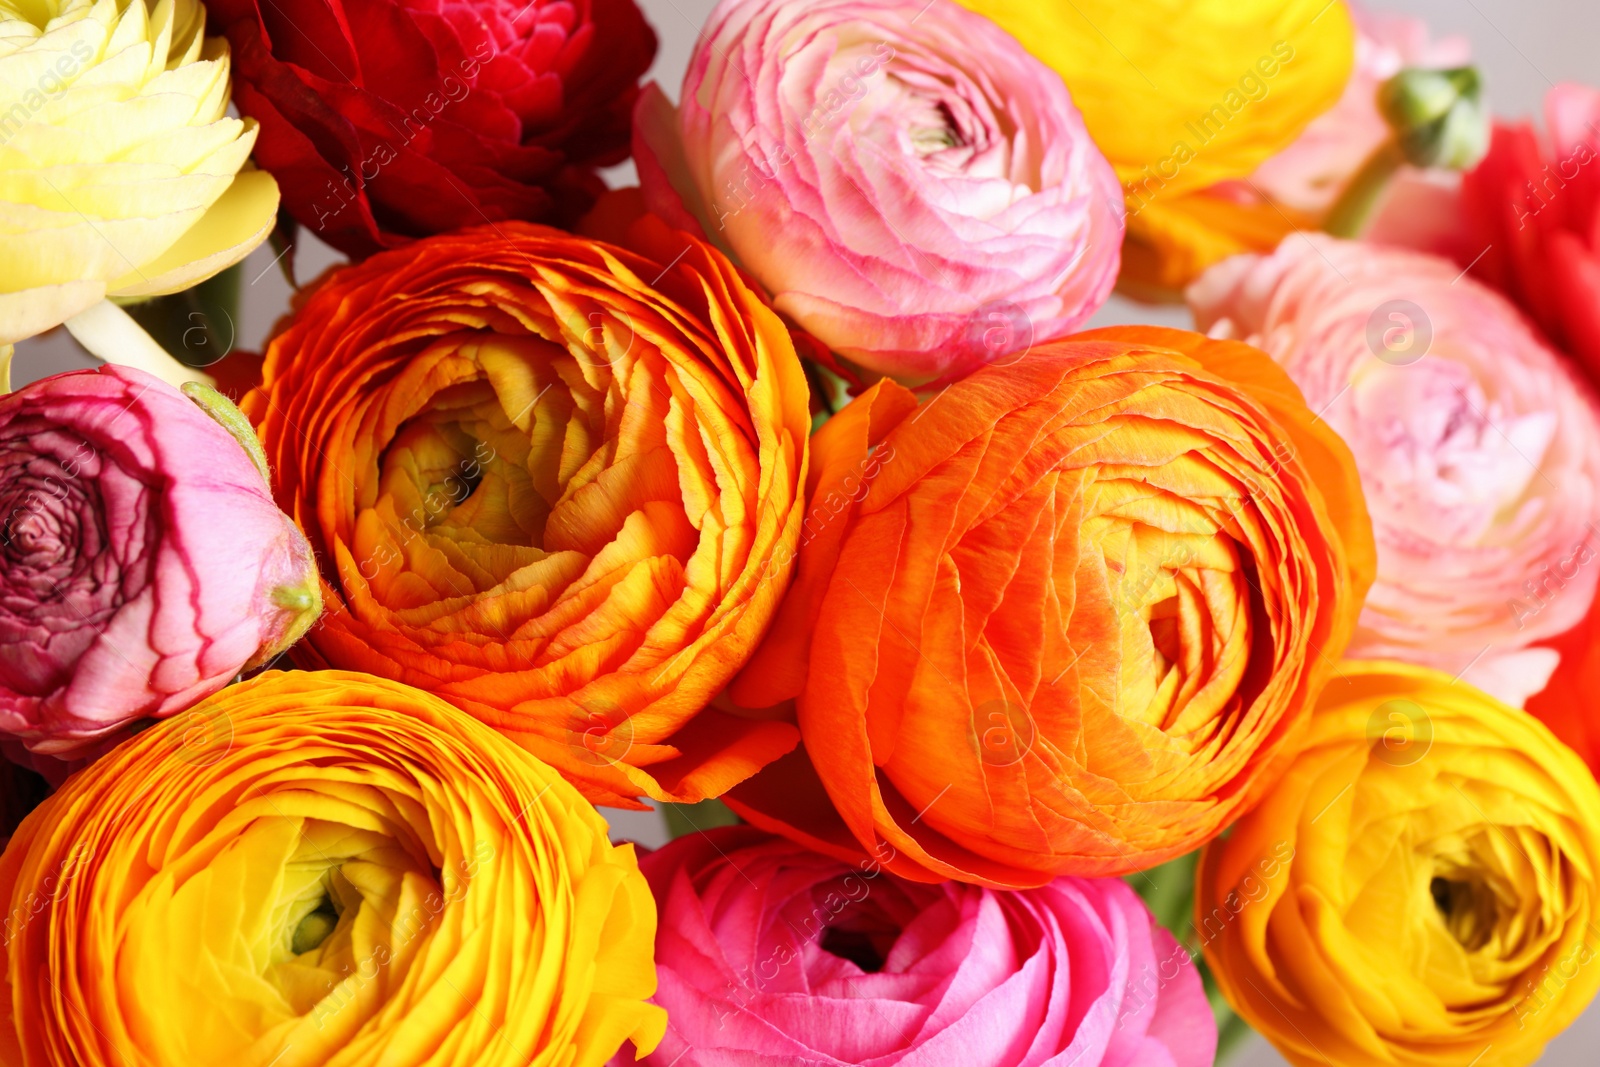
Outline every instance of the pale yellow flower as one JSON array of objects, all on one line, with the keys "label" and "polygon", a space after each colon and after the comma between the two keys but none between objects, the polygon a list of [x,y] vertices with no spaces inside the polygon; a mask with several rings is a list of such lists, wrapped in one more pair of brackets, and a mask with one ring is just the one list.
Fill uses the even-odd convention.
[{"label": "pale yellow flower", "polygon": [[279,194],[274,178],[247,165],[256,134],[254,121],[229,118],[229,58],[226,40],[204,37],[205,9],[195,0],[0,0],[0,344],[21,340],[61,323],[109,297],[134,298],[182,291],[240,260],[267,236],[275,216]]}]

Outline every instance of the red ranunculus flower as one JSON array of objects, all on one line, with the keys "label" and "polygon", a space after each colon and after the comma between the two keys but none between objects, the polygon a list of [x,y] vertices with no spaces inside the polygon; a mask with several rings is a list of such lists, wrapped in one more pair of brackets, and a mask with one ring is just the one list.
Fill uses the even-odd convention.
[{"label": "red ranunculus flower", "polygon": [[1481,254],[1473,272],[1510,295],[1559,346],[1583,362],[1592,376],[1600,377],[1600,91],[1568,83],[1554,87],[1546,97],[1547,137],[1541,138],[1529,124],[1496,127],[1489,154],[1475,170],[1463,176],[1462,199],[1467,231],[1477,238],[1461,250],[1463,260]]},{"label": "red ranunculus flower", "polygon": [[261,123],[254,159],[277,178],[289,213],[325,241],[356,257],[430,234],[507,218],[566,223],[588,208],[603,186],[593,169],[626,159],[637,80],[653,60],[657,39],[631,0],[207,0],[211,18],[227,34],[234,51],[234,98],[241,112]]}]

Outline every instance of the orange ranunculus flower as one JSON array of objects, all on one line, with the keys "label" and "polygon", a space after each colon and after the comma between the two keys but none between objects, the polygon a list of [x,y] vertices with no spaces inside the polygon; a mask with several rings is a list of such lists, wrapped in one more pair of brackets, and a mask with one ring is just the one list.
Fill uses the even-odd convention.
[{"label": "orange ranunculus flower", "polygon": [[9,1067],[214,1067],[599,1067],[629,1037],[653,1048],[665,1030],[665,1014],[653,1004],[655,910],[631,846],[611,846],[604,819],[552,769],[443,701],[396,682],[345,672],[271,673],[221,691],[189,711],[134,737],[74,776],[26,819],[0,860],[0,904],[6,908],[0,1058]]},{"label": "orange ranunculus flower", "polygon": [[1207,846],[1196,881],[1196,927],[1208,963],[1232,1006],[1298,1067],[1370,1063],[1409,1067],[1522,1067],[1537,1060],[1546,1043],[1581,1014],[1600,985],[1600,789],[1579,758],[1535,719],[1438,670],[1396,663],[1349,661],[1322,692],[1301,752],[1276,787],[1224,839]]},{"label": "orange ranunculus flower", "polygon": [[1271,783],[1349,637],[1375,566],[1371,532],[1351,455],[1269,357],[1243,344],[1158,328],[1111,328],[1041,345],[1008,366],[983,369],[921,407],[898,386],[884,381],[825,424],[812,441],[811,502],[796,580],[770,636],[731,690],[740,705],[763,708],[796,697],[804,747],[730,793],[731,803],[752,821],[845,857],[889,847],[894,873],[921,880],[951,878],[1004,886],[1039,885],[1058,874],[1109,875],[1145,868],[1198,847],[1240,813]]},{"label": "orange ranunculus flower", "polygon": [[800,527],[809,429],[808,389],[788,330],[718,252],[649,218],[615,221],[631,250],[542,227],[509,223],[426,239],[331,274],[304,300],[266,353],[263,384],[243,399],[277,474],[280,504],[299,522],[321,558],[328,614],[300,648],[302,665],[362,669],[434,692],[502,731],[560,770],[597,803],[633,803],[638,796],[693,801],[716,795],[795,746],[795,727],[705,708],[758,644],[788,583]]}]

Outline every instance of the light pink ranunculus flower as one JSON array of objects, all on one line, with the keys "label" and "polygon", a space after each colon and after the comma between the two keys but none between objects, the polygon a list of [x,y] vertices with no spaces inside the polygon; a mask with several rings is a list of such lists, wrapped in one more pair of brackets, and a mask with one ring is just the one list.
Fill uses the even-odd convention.
[{"label": "light pink ranunculus flower", "polygon": [[1545,685],[1558,660],[1554,651],[1530,646],[1573,627],[1595,597],[1600,559],[1600,409],[1587,386],[1509,303],[1445,258],[1318,235],[1295,234],[1269,256],[1238,256],[1214,266],[1188,290],[1199,328],[1263,348],[1285,367],[1310,404],[1347,442],[1355,457],[1372,519],[1378,551],[1378,572],[1348,654],[1352,658],[1390,658],[1443,668],[1518,706]]},{"label": "light pink ranunculus flower", "polygon": [[273,656],[302,634],[321,609],[315,563],[306,539],[273,502],[258,460],[196,401],[143,371],[109,365],[45,378],[0,399],[0,736],[19,741],[36,754],[69,758],[89,753],[111,732],[137,718],[169,716],[225,684],[243,668]]},{"label": "light pink ranunculus flower", "polygon": [[[1005,892],[959,883],[932,885],[901,880],[871,862],[855,867],[746,826],[683,837],[640,860],[659,905],[656,950],[659,1004],[669,1012],[668,1033],[645,1063],[653,1067],[823,1067],[1210,1067],[1216,1050],[1216,1023],[1188,954],[1153,918],[1133,890],[1119,879],[1060,878],[1038,889]],[[633,1049],[624,1046],[611,1067],[634,1064]]]},{"label": "light pink ranunculus flower", "polygon": [[914,382],[955,376],[1076,328],[1106,300],[1119,270],[1124,198],[1113,169],[1090,138],[1063,81],[991,21],[947,0],[724,0],[712,14],[692,57],[676,109],[656,85],[647,86],[636,109],[634,150],[650,210],[685,229],[701,228],[769,290],[776,307],[836,352],[866,369]]},{"label": "light pink ranunculus flower", "polygon": [[1471,63],[1470,41],[1459,35],[1433,40],[1425,21],[1406,16],[1366,10],[1351,4],[1358,32],[1355,67],[1338,104],[1314,120],[1292,144],[1263,163],[1248,181],[1236,183],[1240,194],[1251,198],[1264,194],[1275,202],[1319,220],[1326,216],[1370,157],[1392,138],[1392,131],[1378,107],[1378,87],[1403,69],[1450,69]]}]

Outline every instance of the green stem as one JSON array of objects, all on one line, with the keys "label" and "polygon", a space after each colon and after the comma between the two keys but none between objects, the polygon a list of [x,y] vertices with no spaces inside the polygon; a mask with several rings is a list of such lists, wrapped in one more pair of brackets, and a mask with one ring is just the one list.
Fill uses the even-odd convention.
[{"label": "green stem", "polygon": [[740,824],[739,818],[721,801],[712,799],[693,804],[684,804],[664,802],[660,806],[666,821],[670,836],[674,839],[713,828]]},{"label": "green stem", "polygon": [[1335,236],[1353,239],[1359,237],[1367,225],[1382,193],[1405,161],[1403,153],[1397,141],[1392,138],[1370,156],[1330,211],[1322,229]]},{"label": "green stem", "polygon": [[165,349],[187,366],[201,368],[214,364],[230,352],[237,342],[238,312],[242,287],[242,264],[237,264],[187,290],[130,304],[124,309]]}]

